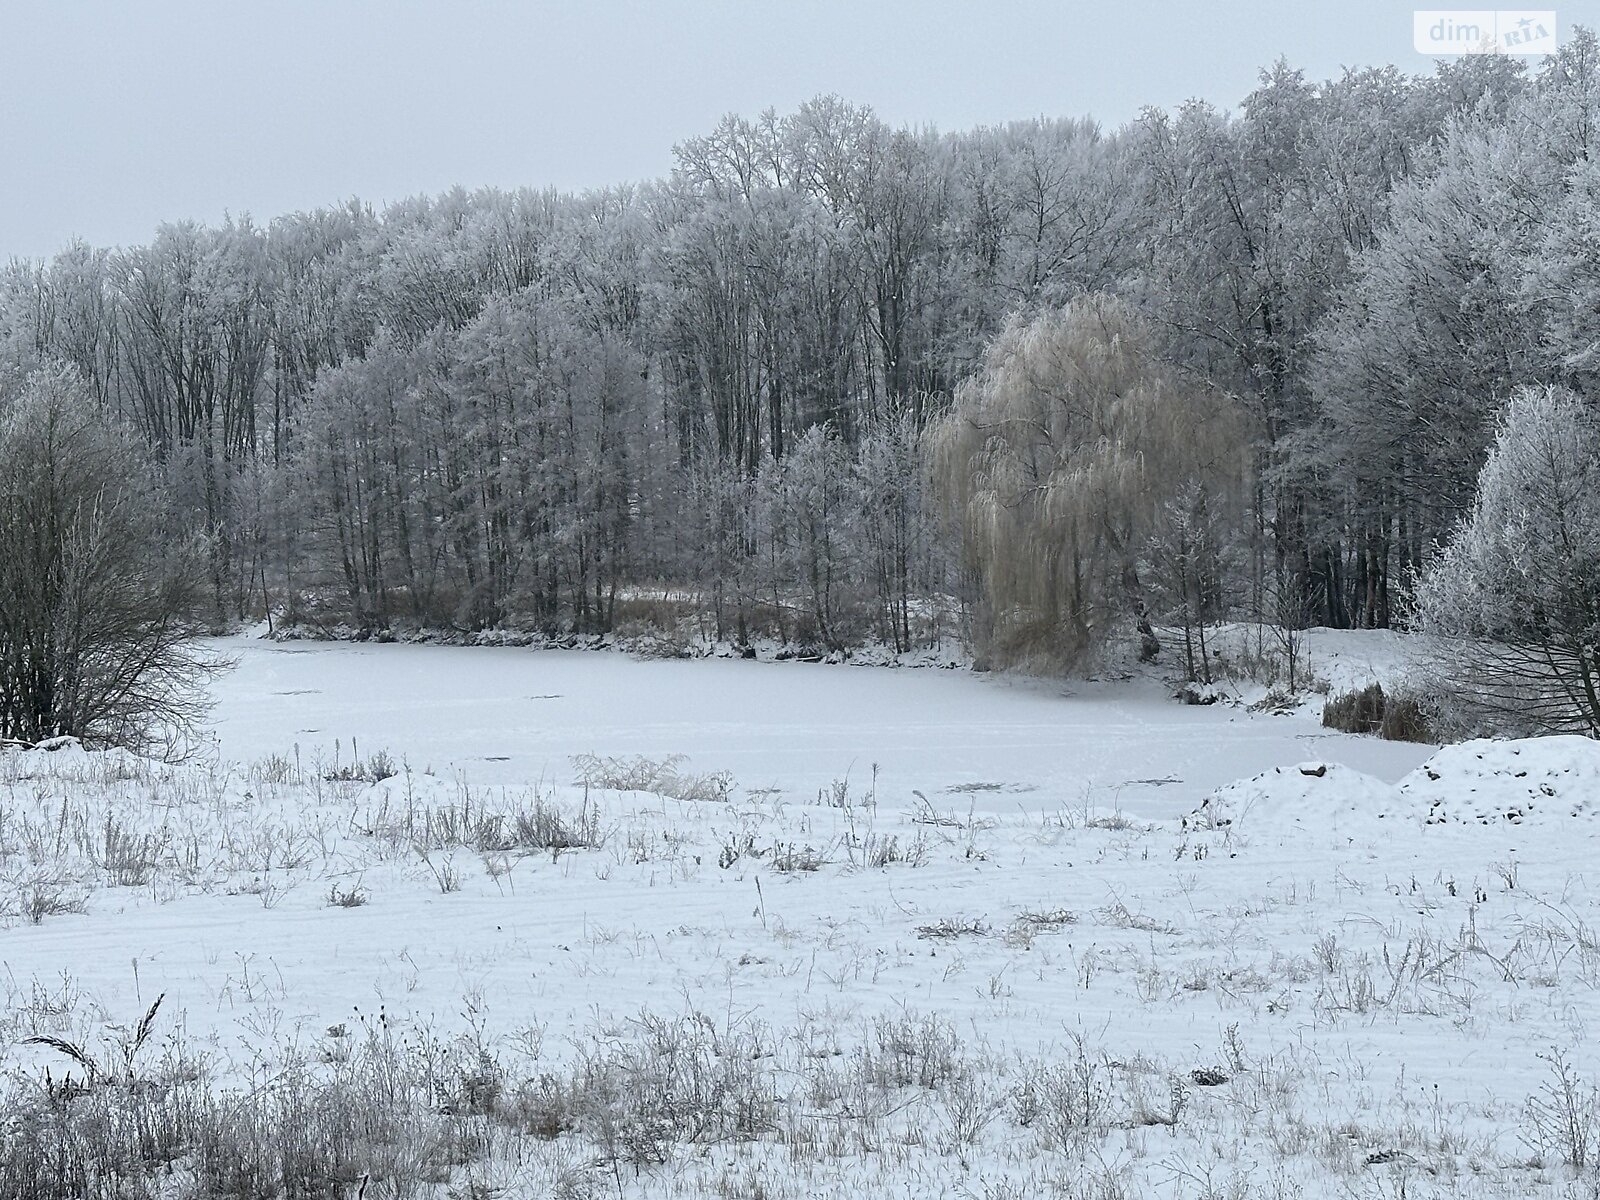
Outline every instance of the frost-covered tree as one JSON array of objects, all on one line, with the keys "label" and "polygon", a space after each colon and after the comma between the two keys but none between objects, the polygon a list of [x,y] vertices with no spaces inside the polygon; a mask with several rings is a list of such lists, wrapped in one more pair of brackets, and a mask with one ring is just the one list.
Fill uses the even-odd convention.
[{"label": "frost-covered tree", "polygon": [[1147,619],[1147,590],[1139,567],[1164,506],[1191,482],[1226,488],[1238,480],[1245,443],[1240,417],[1231,401],[1202,382],[1185,377],[1152,357],[1150,331],[1127,304],[1099,293],[1077,299],[1062,309],[1011,323],[991,347],[984,372],[959,391],[953,411],[931,432],[934,479],[952,514],[978,587],[977,639],[1000,662],[1069,665],[1106,643],[1119,623],[1131,620],[1141,625],[1147,654],[1155,651]]},{"label": "frost-covered tree", "polygon": [[1327,518],[1342,520],[1360,553],[1357,623],[1382,623],[1389,615],[1388,592],[1465,513],[1504,398],[1514,387],[1582,378],[1584,333],[1593,331],[1582,307],[1591,296],[1592,214],[1584,192],[1600,90],[1593,36],[1579,29],[1529,84],[1512,67],[1479,66],[1445,73],[1451,86],[1469,84],[1470,106],[1449,105],[1437,143],[1417,147],[1417,165],[1390,195],[1388,220],[1356,258],[1353,278],[1316,334],[1317,352],[1309,373],[1322,422],[1300,447],[1300,462],[1325,480]]},{"label": "frost-covered tree", "polygon": [[1564,388],[1548,387],[1518,389],[1503,410],[1493,446],[1481,471],[1471,512],[1417,582],[1414,607],[1420,627],[1448,643],[1443,666],[1466,700],[1499,723],[1536,732],[1583,731],[1600,737],[1600,417],[1589,403]]},{"label": "frost-covered tree", "polygon": [[1196,101],[1171,114],[1148,112],[1132,131],[1131,146],[1139,161],[1141,262],[1130,288],[1163,336],[1162,354],[1238,396],[1250,411],[1254,467],[1252,589],[1259,607],[1269,591],[1287,587],[1314,599],[1328,623],[1341,623],[1346,614],[1337,540],[1320,516],[1318,482],[1291,454],[1314,414],[1307,373],[1313,337],[1350,270],[1352,255],[1369,241],[1384,212],[1391,182],[1403,172],[1412,125],[1407,82],[1392,72],[1353,72],[1338,81],[1318,85],[1281,62],[1265,72],[1236,118]]},{"label": "frost-covered tree", "polygon": [[1553,210],[1541,251],[1524,282],[1524,297],[1546,314],[1546,334],[1559,359],[1560,368],[1592,394],[1600,383],[1600,158],[1583,158],[1570,169],[1566,200]]},{"label": "frost-covered tree", "polygon": [[1224,618],[1229,606],[1229,570],[1236,543],[1235,506],[1226,494],[1218,497],[1207,480],[1196,479],[1186,482],[1160,507],[1146,553],[1158,615],[1166,622],[1176,623],[1188,682],[1212,684],[1207,628]]},{"label": "frost-covered tree", "polygon": [[[809,638],[828,648],[876,638],[905,650],[952,606],[945,570],[971,548],[946,530],[921,465],[926,429],[995,378],[984,348],[1089,294],[1111,290],[1147,322],[1146,355],[1234,397],[1245,422],[1250,475],[1239,505],[1204,487],[1205,509],[1165,506],[1167,543],[1131,554],[1140,584],[1173,619],[1213,612],[1213,591],[1274,617],[1367,627],[1390,623],[1392,591],[1468,506],[1500,400],[1519,384],[1561,383],[1591,398],[1598,383],[1595,131],[1600,128],[1600,49],[1581,28],[1533,72],[1510,58],[1474,55],[1418,78],[1385,67],[1318,82],[1278,62],[1234,111],[1197,102],[1114,129],[1053,117],[945,134],[888,125],[868,108],[823,96],[788,115],[731,116],[677,147],[668,179],[586,193],[457,189],[375,208],[355,200],[271,222],[163,226],[148,245],[115,252],[74,245],[52,260],[0,269],[0,370],[60,361],[73,367],[101,421],[143,434],[188,526],[206,536],[214,612],[229,619],[287,616],[381,633],[392,624],[604,633],[639,612],[690,611],[716,636]],[[1222,511],[1228,551],[1195,576]],[[1108,546],[1128,531],[1115,505],[1096,536]],[[1083,584],[1079,594],[1117,600],[1132,593]]]},{"label": "frost-covered tree", "polygon": [[236,473],[256,449],[258,405],[270,357],[269,279],[264,238],[247,220],[211,230],[189,222],[163,227],[150,245],[121,253],[111,266],[119,314],[122,366],[130,399],[126,407],[161,456],[177,499],[195,514],[207,537],[215,614],[222,619],[229,611],[228,594],[239,567],[228,500]]},{"label": "frost-covered tree", "polygon": [[931,637],[939,637],[941,612],[946,592],[946,557],[922,467],[922,430],[906,415],[873,428],[858,445],[854,466],[853,541],[864,561],[865,578],[872,586],[877,638],[901,653],[912,650],[919,626],[926,625]]}]

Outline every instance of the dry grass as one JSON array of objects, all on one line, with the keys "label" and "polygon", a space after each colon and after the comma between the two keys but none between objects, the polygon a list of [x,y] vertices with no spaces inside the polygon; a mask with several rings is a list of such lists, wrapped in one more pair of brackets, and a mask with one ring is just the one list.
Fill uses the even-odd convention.
[{"label": "dry grass", "polygon": [[[1575,1195],[1564,1184],[1591,1185],[1600,1109],[1595,1090],[1563,1057],[1552,1057],[1547,1085],[1528,1099],[1524,1157],[1514,1160],[1429,1118],[1424,1101],[1409,1111],[1382,1105],[1388,1125],[1317,1113],[1315,1067],[1289,1056],[1231,1068],[1111,1054],[1081,1034],[1046,1052],[1001,1056],[932,1015],[882,1018],[854,1030],[772,1029],[752,1020],[725,1021],[692,1009],[674,1017],[651,1012],[584,1036],[562,1063],[527,1060],[468,1035],[445,1040],[377,1018],[333,1032],[320,1054],[289,1054],[278,1072],[247,1087],[220,1082],[206,1061],[170,1038],[160,1054],[149,1053],[159,1000],[114,1061],[54,1040],[65,1071],[0,1082],[8,1116],[0,1126],[0,1198],[8,1200],[134,1200],[199,1197],[445,1196],[735,1196],[756,1179],[764,1196],[846,1195],[864,1185],[877,1195],[917,1196],[934,1178],[960,1179],[981,1161],[984,1195],[1151,1195],[1128,1156],[1162,1160],[1165,1196],[1316,1196],[1330,1179],[1353,1196]],[[1270,1170],[1240,1143],[1277,1147]],[[1224,1192],[1194,1190],[1202,1178],[1228,1182]]]},{"label": "dry grass", "polygon": [[610,757],[586,754],[573,758],[578,783],[585,787],[618,791],[648,792],[659,796],[686,801],[726,802],[735,782],[728,771],[693,773],[682,769],[686,759],[684,755],[671,755],[656,760],[642,755]]},{"label": "dry grass", "polygon": [[1360,689],[1342,693],[1324,703],[1322,725],[1348,733],[1375,734],[1386,740],[1432,744],[1440,740],[1426,707],[1418,697],[1403,689],[1387,694],[1379,683],[1375,682]]}]

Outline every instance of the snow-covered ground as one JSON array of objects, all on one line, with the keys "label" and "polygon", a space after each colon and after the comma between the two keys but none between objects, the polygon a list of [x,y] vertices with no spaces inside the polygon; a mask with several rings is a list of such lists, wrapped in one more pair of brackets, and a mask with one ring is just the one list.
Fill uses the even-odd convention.
[{"label": "snow-covered ground", "polygon": [[[217,684],[218,761],[172,768],[69,748],[0,757],[0,1070],[23,1080],[74,1068],[59,1048],[20,1040],[55,1036],[161,1087],[126,1091],[129,1104],[221,1092],[220,1122],[276,1104],[251,1130],[277,1128],[291,1085],[328,1107],[334,1081],[362,1081],[416,1101],[404,1138],[356,1137],[349,1158],[384,1194],[539,1196],[1341,1197],[1591,1195],[1595,1180],[1567,1164],[1600,1148],[1600,909],[1588,884],[1600,825],[1600,745],[1578,739],[1433,748],[1327,734],[1306,717],[1174,704],[1154,682],[1048,685],[953,672],[725,661],[641,662],[603,653],[231,642],[239,667]],[[409,767],[382,781],[354,777],[350,739],[364,766],[382,749]],[[164,993],[151,1043],[128,1057],[135,1022]]]}]

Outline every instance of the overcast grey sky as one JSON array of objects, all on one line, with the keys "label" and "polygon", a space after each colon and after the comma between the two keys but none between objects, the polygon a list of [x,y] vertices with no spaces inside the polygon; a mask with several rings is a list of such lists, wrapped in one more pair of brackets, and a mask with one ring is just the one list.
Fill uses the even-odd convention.
[{"label": "overcast grey sky", "polygon": [[[673,142],[706,130],[726,111],[787,110],[825,91],[872,105],[888,121],[956,128],[1042,114],[1088,114],[1115,125],[1149,104],[1170,106],[1197,95],[1231,107],[1253,86],[1256,71],[1280,54],[1320,79],[1351,65],[1393,62],[1415,71],[1432,69],[1411,47],[1411,4],[1384,0],[1176,2],[873,0],[526,0],[520,3],[191,0],[0,0],[0,258],[50,254],[76,235],[98,245],[143,242],[163,220],[249,213],[259,220],[357,195],[374,203],[460,184],[591,186],[658,175],[669,169]],[[1568,4],[1560,19],[1592,21]]]}]

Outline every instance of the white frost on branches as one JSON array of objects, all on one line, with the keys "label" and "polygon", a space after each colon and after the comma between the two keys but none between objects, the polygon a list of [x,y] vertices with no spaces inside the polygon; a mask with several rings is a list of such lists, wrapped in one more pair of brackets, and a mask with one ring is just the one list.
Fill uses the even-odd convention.
[{"label": "white frost on branches", "polygon": [[1520,712],[1527,722],[1544,728],[1600,730],[1600,685],[1596,649],[1600,642],[1600,415],[1578,395],[1558,387],[1519,388],[1503,411],[1494,445],[1480,474],[1472,512],[1418,582],[1414,603],[1421,628],[1453,642],[1454,674],[1468,693],[1498,712]]}]

